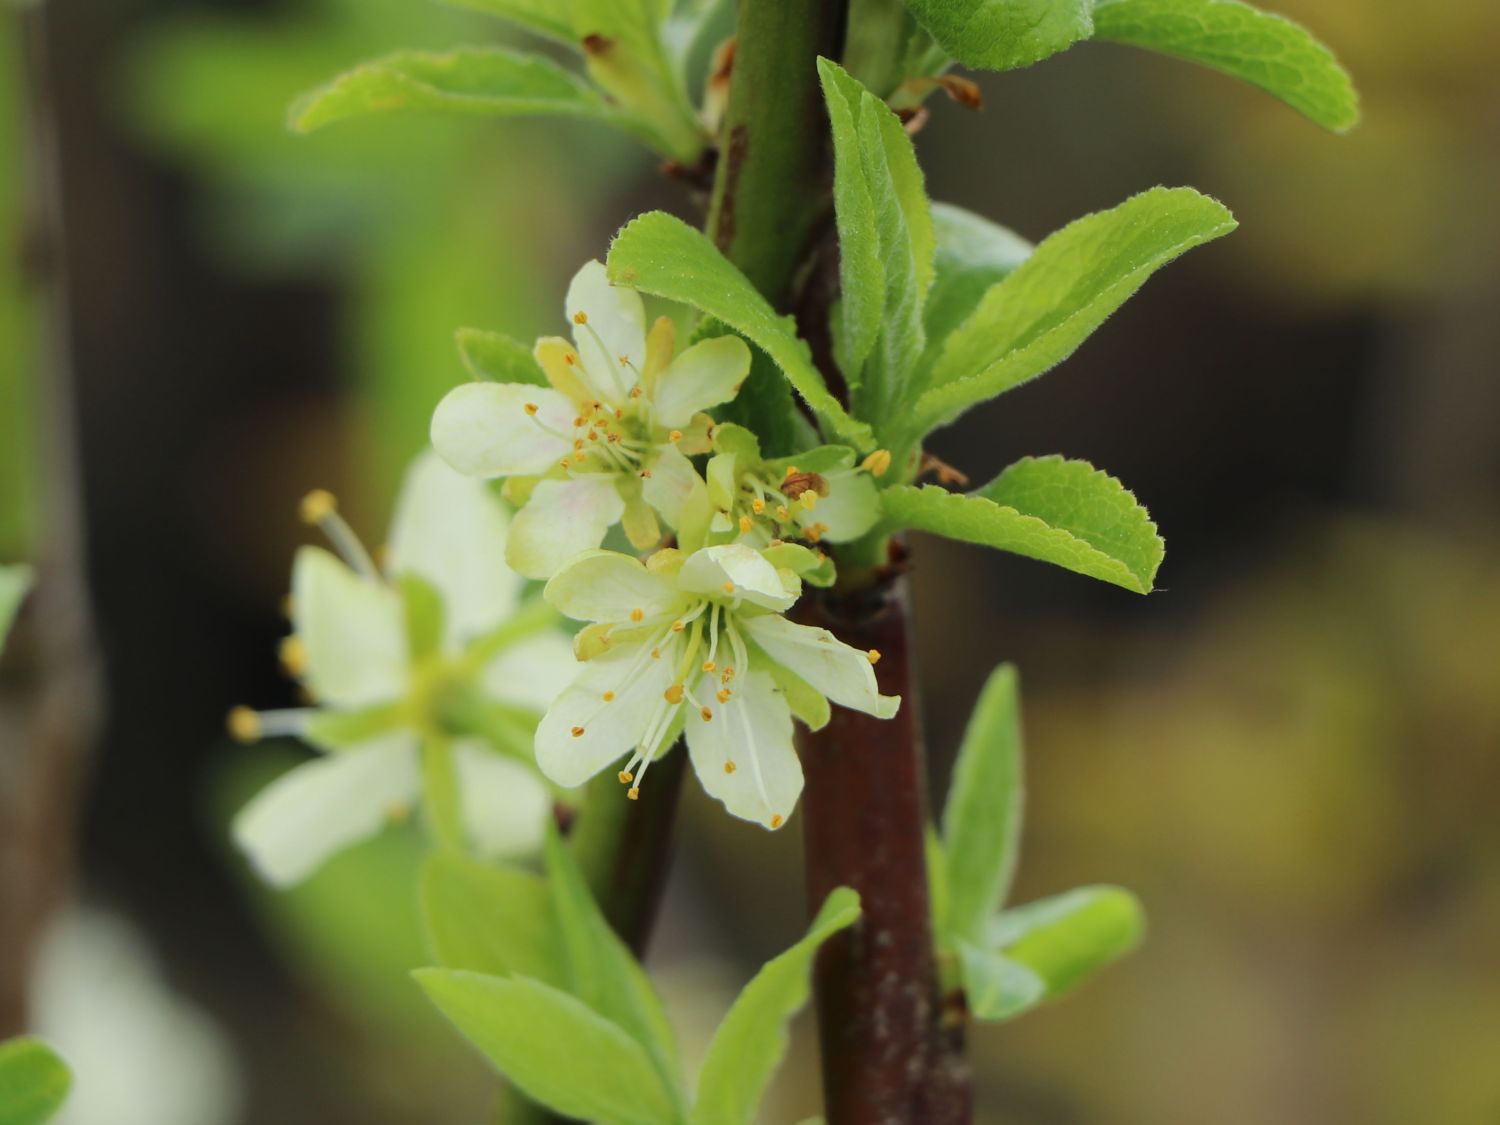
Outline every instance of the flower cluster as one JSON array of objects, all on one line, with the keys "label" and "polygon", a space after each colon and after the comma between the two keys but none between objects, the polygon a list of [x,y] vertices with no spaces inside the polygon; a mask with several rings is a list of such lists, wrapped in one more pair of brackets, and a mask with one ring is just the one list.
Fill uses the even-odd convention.
[{"label": "flower cluster", "polygon": [[[765,458],[754,433],[707,413],[732,400],[750,371],[750,349],[735,335],[710,336],[678,352],[676,323],[665,315],[649,324],[640,294],[610,284],[601,263],[589,262],[574,277],[564,304],[573,339],[543,338],[533,352],[547,384],[477,382],[457,387],[439,404],[430,427],[433,447],[457,471],[479,478],[505,478],[505,496],[520,507],[507,542],[505,561],[522,576],[546,580],[545,602],[585,625],[574,639],[579,673],[549,707],[535,734],[536,764],[558,786],[573,787],[612,766],[634,799],[652,763],[684,735],[700,783],[733,814],[775,830],[787,821],[800,794],[803,775],[792,742],[793,716],[816,728],[827,720],[830,701],[888,718],[900,699],[879,695],[873,667],[880,654],[850,648],[828,632],[786,619],[805,583],[828,585],[833,565],[817,544],[853,540],[872,529],[880,510],[872,477],[888,469],[890,456],[878,451],[859,463],[849,447],[818,446],[785,458]],[[634,553],[601,548],[617,526]]]}]

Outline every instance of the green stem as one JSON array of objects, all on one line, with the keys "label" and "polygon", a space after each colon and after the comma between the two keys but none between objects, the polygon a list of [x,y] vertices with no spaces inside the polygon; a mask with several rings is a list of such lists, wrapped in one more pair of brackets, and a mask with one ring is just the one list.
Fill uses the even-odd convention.
[{"label": "green stem", "polygon": [[458,782],[451,743],[446,738],[430,733],[424,741],[422,756],[423,790],[423,810],[427,824],[437,846],[442,849],[461,850],[465,845]]}]

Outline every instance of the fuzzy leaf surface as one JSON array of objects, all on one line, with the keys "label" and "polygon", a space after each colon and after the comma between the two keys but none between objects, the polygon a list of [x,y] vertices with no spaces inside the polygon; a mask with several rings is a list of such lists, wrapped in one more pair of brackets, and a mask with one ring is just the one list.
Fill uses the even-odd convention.
[{"label": "fuzzy leaf surface", "polygon": [[1063,50],[1090,35],[1092,0],[905,0],[915,18],[947,53],[965,66],[1001,70],[1025,67]]},{"label": "fuzzy leaf surface", "polygon": [[988,290],[1016,270],[1032,252],[1033,245],[1008,229],[965,209],[949,204],[933,203],[931,208],[935,238],[934,277],[924,312],[925,326],[930,343],[938,345],[972,313]]},{"label": "fuzzy leaf surface", "polygon": [[547,380],[530,347],[502,333],[464,327],[456,332],[456,344],[465,367],[475,378],[505,383],[525,383],[547,387]]}]

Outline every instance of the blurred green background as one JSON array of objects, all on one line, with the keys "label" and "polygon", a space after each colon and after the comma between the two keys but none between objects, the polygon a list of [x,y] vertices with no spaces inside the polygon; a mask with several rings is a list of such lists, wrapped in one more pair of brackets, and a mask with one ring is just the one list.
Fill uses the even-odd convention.
[{"label": "blurred green background", "polygon": [[[1189,183],[1226,201],[1243,223],[1235,236],[1164,271],[1063,368],[938,436],[935,452],[981,480],[1018,455],[1058,451],[1106,466],[1147,502],[1169,542],[1161,592],[1143,600],[1034,563],[931,540],[916,544],[919,632],[935,794],[982,678],[1001,659],[1020,664],[1027,710],[1030,805],[1019,897],[1109,880],[1140,891],[1153,927],[1145,949],[1051,1009],[971,1036],[984,1121],[1009,1125],[1491,1125],[1500,1119],[1500,222],[1500,6],[1489,0],[1422,6],[1291,0],[1279,6],[1334,45],[1363,89],[1366,121],[1350,138],[1331,138],[1257,92],[1185,65],[1104,45],[1084,45],[1029,71],[985,77],[982,115],[939,100],[919,143],[932,191],[1034,237],[1155,183]],[[291,96],[366,56],[395,47],[497,39],[496,24],[417,0],[51,0],[41,69],[36,10],[0,13],[0,375],[0,561],[55,550],[58,473],[37,418],[49,407],[75,430],[85,569],[104,693],[77,829],[77,893],[131,922],[154,965],[151,987],[193,1007],[222,1045],[221,1080],[185,1118],[171,1066],[138,1082],[147,1122],[435,1123],[479,1120],[493,1092],[481,1070],[420,1004],[401,972],[422,956],[408,890],[416,843],[399,829],[338,861],[299,893],[274,899],[256,890],[224,843],[224,818],[274,768],[276,752],[233,749],[219,734],[230,704],[275,705],[289,696],[273,658],[299,495],[315,484],[340,492],[356,526],[373,536],[438,396],[463,377],[451,337],[464,324],[529,336],[557,330],[565,279],[632,213],[656,205],[693,215],[695,202],[628,143],[588,124],[384,119],[294,138],[282,126]],[[653,964],[671,996],[690,1058],[748,972],[800,932],[799,840],[729,821],[693,790]],[[34,161],[42,132],[59,144],[72,384],[62,383],[42,327]],[[53,620],[33,604],[0,674],[0,709],[25,708]],[[765,1120],[789,1123],[818,1107],[811,1050],[794,1049]],[[35,1019],[65,1029],[68,1007],[39,986]],[[106,1098],[101,1117],[75,1106],[74,1125],[120,1125]],[[82,955],[51,940],[39,974]],[[140,1032],[127,1006],[115,1036]]]}]

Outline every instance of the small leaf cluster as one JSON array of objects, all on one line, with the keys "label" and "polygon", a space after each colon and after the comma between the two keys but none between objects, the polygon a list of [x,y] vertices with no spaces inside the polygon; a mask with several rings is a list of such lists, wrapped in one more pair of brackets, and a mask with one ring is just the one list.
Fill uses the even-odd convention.
[{"label": "small leaf cluster", "polygon": [[806,1003],[811,959],[822,942],[859,918],[858,895],[844,887],[832,892],[800,941],[765,965],[739,995],[707,1048],[694,1098],[684,1080],[678,1051],[659,998],[638,962],[602,916],[570,851],[553,831],[546,841],[545,878],[514,867],[492,867],[454,853],[436,853],[428,860],[421,883],[422,912],[437,965],[414,974],[431,1000],[496,1068],[532,1100],[568,1117],[611,1125],[729,1125],[752,1122],[768,1081],[787,1047],[786,1022]]}]

